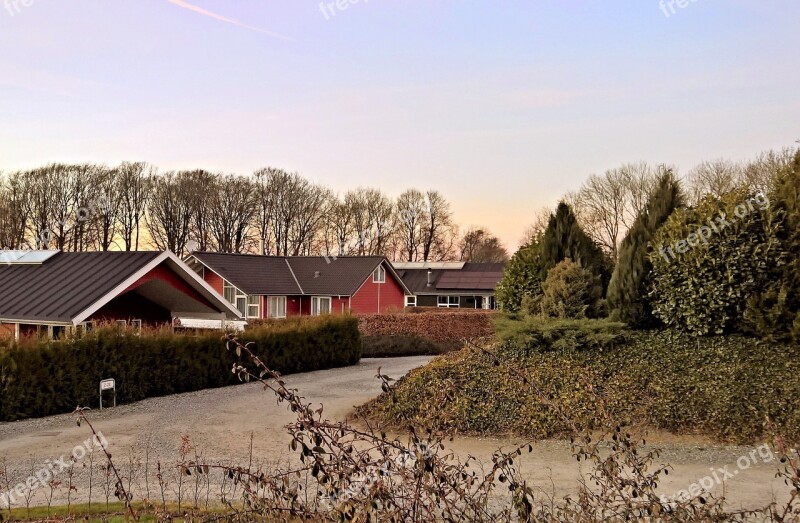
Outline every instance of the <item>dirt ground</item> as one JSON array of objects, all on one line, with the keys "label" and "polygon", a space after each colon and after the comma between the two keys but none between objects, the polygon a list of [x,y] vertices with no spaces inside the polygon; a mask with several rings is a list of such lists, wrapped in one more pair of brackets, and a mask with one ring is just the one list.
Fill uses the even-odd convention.
[{"label": "dirt ground", "polygon": [[[142,464],[144,448],[150,448],[148,462],[175,463],[182,436],[188,435],[197,451],[207,459],[245,464],[252,458],[255,463],[274,464],[290,461],[291,457],[284,426],[294,418],[256,383],[147,400],[89,415],[96,428],[107,439],[115,461],[125,463],[132,454]],[[647,436],[648,444],[663,450],[660,460],[675,468],[662,482],[661,489],[668,497],[706,477],[723,477],[722,469],[729,467],[725,484],[714,482],[713,494],[726,496],[731,508],[758,508],[787,495],[782,482],[774,477],[779,467],[762,449],[721,445],[696,437],[680,437],[658,432]],[[429,361],[428,357],[362,360],[358,366],[287,376],[288,386],[298,388],[310,402],[324,404],[327,419],[343,419],[357,406],[380,394],[380,383],[374,378],[378,367],[386,374],[397,378]],[[0,461],[4,458],[15,482],[22,481],[46,461],[68,455],[91,435],[86,427],[78,427],[69,414],[47,418],[0,424]],[[574,491],[582,468],[572,456],[568,441],[548,440],[535,443],[533,453],[524,455],[520,463],[523,472],[544,496],[557,498]],[[450,446],[461,456],[473,455],[489,462],[492,452],[500,447],[509,448],[523,441],[512,438],[490,438],[458,437]],[[76,499],[86,496],[79,490]]]}]

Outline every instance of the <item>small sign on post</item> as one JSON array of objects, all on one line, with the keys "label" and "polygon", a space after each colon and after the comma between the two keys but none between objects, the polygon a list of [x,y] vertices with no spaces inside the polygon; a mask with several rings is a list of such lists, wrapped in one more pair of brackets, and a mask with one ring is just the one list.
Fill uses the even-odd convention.
[{"label": "small sign on post", "polygon": [[113,402],[111,406],[116,407],[116,392],[115,379],[107,379],[100,382],[100,410],[104,409],[103,408],[103,395],[104,391],[112,391]]}]

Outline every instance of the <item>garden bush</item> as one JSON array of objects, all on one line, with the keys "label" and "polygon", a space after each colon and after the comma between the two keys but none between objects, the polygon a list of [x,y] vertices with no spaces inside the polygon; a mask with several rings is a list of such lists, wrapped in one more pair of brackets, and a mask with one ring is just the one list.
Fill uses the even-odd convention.
[{"label": "garden bush", "polygon": [[783,213],[773,212],[765,195],[748,193],[745,188],[728,193],[721,198],[708,197],[695,208],[676,210],[654,237],[650,260],[653,266],[650,298],[654,315],[668,327],[681,329],[698,334],[720,334],[741,331],[747,302],[770,282],[770,267],[779,267],[786,263],[786,253],[777,236],[782,227]]},{"label": "garden bush", "polygon": [[369,357],[406,356],[445,353],[462,348],[464,340],[476,340],[494,335],[493,319],[498,313],[481,310],[449,310],[437,309],[427,312],[365,315],[359,316],[359,326],[364,346],[364,355]]},{"label": "garden bush", "polygon": [[[442,357],[402,378],[391,395],[384,395],[361,409],[363,413],[384,422],[484,435],[514,434],[527,437],[545,438],[570,434],[570,428],[555,411],[563,412],[579,426],[585,427],[597,416],[596,401],[600,395],[613,417],[621,423],[643,425],[672,432],[708,435],[722,441],[751,442],[765,436],[767,419],[774,423],[778,431],[794,441],[800,441],[800,406],[795,399],[800,395],[800,346],[772,344],[741,336],[696,337],[671,331],[626,331],[621,325],[603,321],[581,320],[550,322],[528,319],[523,322],[508,318],[498,321],[499,341],[486,347],[473,346]],[[557,408],[541,400],[544,394]],[[522,375],[533,385],[523,385]]]},{"label": "garden bush", "polygon": [[[225,349],[225,343],[220,333],[174,334],[169,330],[145,331],[139,335],[112,327],[103,327],[83,337],[54,342],[29,341],[0,351],[0,420],[14,420],[69,412],[77,406],[94,406],[98,404],[98,386],[100,379],[116,378],[118,403],[128,403],[152,397],[231,385],[239,382],[230,370],[237,357]],[[352,317],[328,316],[323,318],[269,322],[249,328],[238,337],[245,343],[253,342],[253,351],[273,368],[283,373],[302,372],[357,364],[361,354],[361,341],[356,319]]]},{"label": "garden bush", "polygon": [[588,316],[597,317],[602,307],[602,289],[600,285],[599,278],[573,261],[566,259],[555,266],[549,271],[542,287],[541,308],[540,313],[546,317],[561,318],[584,318]]}]

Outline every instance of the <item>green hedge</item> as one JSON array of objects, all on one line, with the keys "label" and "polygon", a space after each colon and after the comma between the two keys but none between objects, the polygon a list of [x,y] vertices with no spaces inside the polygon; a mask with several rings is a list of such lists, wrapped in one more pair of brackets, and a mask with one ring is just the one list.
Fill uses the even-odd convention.
[{"label": "green hedge", "polygon": [[[724,441],[751,443],[765,437],[767,418],[792,442],[800,442],[800,346],[795,344],[773,344],[742,336],[699,337],[668,331],[626,331],[617,324],[589,320],[551,323],[517,322],[509,318],[497,325],[502,341],[488,348],[502,360],[500,365],[478,348],[470,348],[438,358],[425,367],[413,371],[399,381],[394,398],[386,394],[362,409],[363,413],[397,426],[415,425],[446,431],[485,435],[517,435],[542,439],[571,433],[557,411],[564,413],[579,426],[587,427],[597,414],[596,399],[586,385],[593,384],[595,394],[601,395],[617,423],[651,427],[678,433],[702,434]],[[558,410],[546,404],[533,388],[522,385],[518,372],[525,372],[541,393],[547,394]]]},{"label": "green hedge", "polygon": [[[236,356],[225,349],[225,343],[219,332],[196,336],[166,332],[149,332],[136,337],[132,332],[104,328],[82,338],[56,342],[29,343],[0,350],[0,420],[9,421],[69,412],[77,406],[96,406],[99,402],[98,394],[99,380],[107,378],[116,378],[118,403],[128,403],[152,397],[225,386],[239,383],[230,370]],[[361,354],[361,339],[356,318],[331,316],[312,320],[267,323],[250,328],[239,337],[243,343],[254,342],[254,352],[274,369],[284,373],[302,372],[357,364]]]}]

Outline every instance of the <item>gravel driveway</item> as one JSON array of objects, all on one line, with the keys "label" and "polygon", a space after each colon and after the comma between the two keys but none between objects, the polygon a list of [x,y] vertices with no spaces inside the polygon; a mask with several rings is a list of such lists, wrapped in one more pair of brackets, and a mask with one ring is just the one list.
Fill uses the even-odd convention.
[{"label": "gravel driveway", "polygon": [[[254,464],[285,465],[293,458],[284,427],[295,418],[257,383],[151,399],[101,412],[92,412],[89,417],[108,442],[116,464],[128,475],[142,478],[145,460],[151,473],[158,460],[173,470],[183,436],[188,435],[194,448],[208,461],[247,464],[251,454]],[[430,356],[385,359],[364,359],[357,366],[287,376],[288,387],[297,388],[312,404],[325,403],[325,418],[343,420],[355,407],[380,394],[380,383],[375,377],[377,368],[382,366],[382,372],[396,378],[430,361]],[[46,461],[69,455],[75,446],[82,444],[91,434],[86,427],[78,427],[70,414],[0,424],[0,479],[2,475],[2,461],[5,457],[14,483],[22,481]],[[738,458],[752,452],[754,448],[719,445],[701,438],[673,436],[665,433],[649,435],[648,441],[663,449],[662,459],[676,468],[662,483],[664,492],[669,496],[728,464],[733,469]],[[534,452],[521,460],[521,468],[532,484],[540,486],[542,495],[559,497],[575,490],[581,470],[572,455],[567,441],[550,440],[534,443]],[[785,497],[786,490],[775,476],[776,464],[758,461],[725,484],[724,490],[733,507],[756,508]],[[452,449],[463,457],[470,454],[489,461],[494,450],[522,442],[513,438],[486,438],[460,437],[450,444]],[[102,460],[95,456],[94,466],[87,468],[84,462],[75,482],[85,485],[89,469],[102,470]],[[87,489],[81,486],[72,501],[85,501]],[[145,498],[145,487],[140,479],[136,499]],[[44,503],[45,488],[37,491],[34,502]],[[95,484],[94,500],[103,497],[102,489]],[[60,495],[54,497],[63,505],[64,486]],[[723,487],[717,484],[713,490],[722,495]],[[0,481],[0,496],[5,487]]]}]

